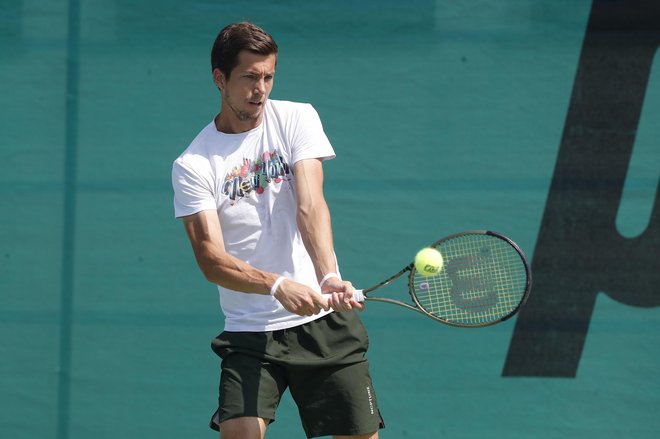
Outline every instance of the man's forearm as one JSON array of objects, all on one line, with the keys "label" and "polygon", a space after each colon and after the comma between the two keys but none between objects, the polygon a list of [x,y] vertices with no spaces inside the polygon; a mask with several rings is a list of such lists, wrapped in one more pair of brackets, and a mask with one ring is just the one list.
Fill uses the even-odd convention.
[{"label": "man's forearm", "polygon": [[276,281],[277,275],[259,270],[247,263],[231,255],[224,250],[224,243],[218,218],[215,212],[203,212],[184,218],[184,226],[189,238],[199,267],[207,279],[211,282],[233,290],[251,293],[268,294],[272,285]]},{"label": "man's forearm", "polygon": [[198,263],[207,280],[228,289],[241,292],[261,294],[269,294],[271,287],[277,278],[277,274],[262,271],[237,258],[226,253],[221,256],[206,256],[202,258],[198,258]]}]

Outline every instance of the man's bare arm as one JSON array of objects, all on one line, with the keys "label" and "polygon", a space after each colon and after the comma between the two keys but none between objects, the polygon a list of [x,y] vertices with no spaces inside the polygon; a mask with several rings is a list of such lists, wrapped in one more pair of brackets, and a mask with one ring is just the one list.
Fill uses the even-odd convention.
[{"label": "man's bare arm", "polygon": [[[211,282],[235,291],[268,295],[279,274],[265,272],[260,270],[226,252],[219,220],[215,211],[202,211],[183,218],[183,224],[192,246],[199,267],[207,279]],[[327,309],[327,302],[313,290],[306,286],[290,280],[285,280],[278,288],[274,297],[281,302],[285,309],[299,315],[310,315],[318,313],[322,309]]]},{"label": "man's bare arm", "polygon": [[[323,168],[321,159],[300,160],[294,165],[297,205],[297,222],[306,248],[314,264],[317,278],[320,282],[329,273],[336,273],[338,269],[334,248],[330,212],[324,197],[323,188]],[[330,304],[336,311],[345,311],[354,308],[363,309],[364,305],[351,299],[353,288],[350,282],[342,281],[337,278],[328,278],[321,289],[326,293],[334,293]]]}]

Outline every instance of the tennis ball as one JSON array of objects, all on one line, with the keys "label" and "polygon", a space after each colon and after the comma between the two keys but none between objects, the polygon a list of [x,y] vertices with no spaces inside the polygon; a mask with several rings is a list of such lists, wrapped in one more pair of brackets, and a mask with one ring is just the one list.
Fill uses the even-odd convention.
[{"label": "tennis ball", "polygon": [[417,271],[424,276],[430,276],[438,273],[443,268],[443,258],[440,252],[434,248],[428,247],[419,251],[415,256],[414,265]]}]

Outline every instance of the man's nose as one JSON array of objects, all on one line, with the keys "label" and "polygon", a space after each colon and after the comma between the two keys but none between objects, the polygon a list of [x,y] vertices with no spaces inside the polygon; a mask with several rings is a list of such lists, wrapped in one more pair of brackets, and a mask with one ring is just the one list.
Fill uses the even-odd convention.
[{"label": "man's nose", "polygon": [[266,86],[265,87],[265,82],[264,78],[260,78],[262,79],[257,80],[255,84],[255,91],[259,92],[260,94],[264,94]]}]

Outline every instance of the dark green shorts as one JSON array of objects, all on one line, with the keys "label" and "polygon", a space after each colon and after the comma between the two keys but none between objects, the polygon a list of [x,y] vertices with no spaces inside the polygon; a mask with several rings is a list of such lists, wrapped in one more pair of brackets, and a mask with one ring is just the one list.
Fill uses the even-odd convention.
[{"label": "dark green shorts", "polygon": [[262,418],[274,422],[276,409],[284,392],[288,387],[299,409],[303,427],[308,437],[367,434],[384,427],[377,403],[365,355],[369,344],[364,326],[355,312],[329,314],[314,321],[297,327],[269,332],[223,332],[212,341],[212,348],[222,359],[219,393],[219,407],[211,421],[211,428],[218,430],[221,422],[233,418],[246,416]]}]

